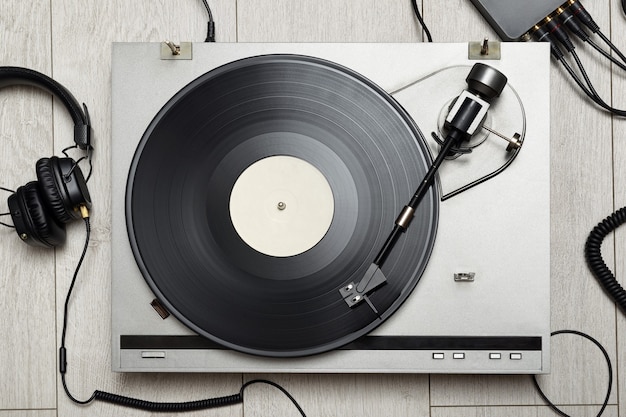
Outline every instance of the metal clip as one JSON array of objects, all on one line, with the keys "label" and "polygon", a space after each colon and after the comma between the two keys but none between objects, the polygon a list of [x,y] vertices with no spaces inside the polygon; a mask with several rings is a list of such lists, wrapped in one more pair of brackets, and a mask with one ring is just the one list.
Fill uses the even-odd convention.
[{"label": "metal clip", "polygon": [[167,40],[163,42],[169,47],[172,52],[173,55],[180,55],[180,45],[176,45],[172,42],[168,40]]},{"label": "metal clip", "polygon": [[454,276],[454,281],[457,282],[473,282],[475,278],[475,273],[473,272],[462,272],[460,273],[455,273]]},{"label": "metal clip", "polygon": [[371,264],[361,280],[357,283],[352,282],[339,290],[342,297],[349,307],[353,307],[365,300],[369,302],[366,295],[368,294],[386,282],[386,278],[380,269],[377,264]]},{"label": "metal clip", "polygon": [[192,42],[181,42],[178,46],[171,41],[167,40],[161,43],[160,58],[163,60],[192,60]]},{"label": "metal clip", "polygon": [[491,41],[486,37],[480,42],[469,42],[468,47],[468,59],[475,60],[497,60],[501,59],[501,46],[500,42],[495,41]]}]

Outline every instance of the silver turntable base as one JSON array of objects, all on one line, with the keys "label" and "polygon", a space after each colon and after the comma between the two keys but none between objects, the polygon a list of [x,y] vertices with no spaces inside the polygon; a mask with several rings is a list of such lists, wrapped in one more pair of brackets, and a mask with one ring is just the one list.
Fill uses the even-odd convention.
[{"label": "silver turntable base", "polygon": [[[125,196],[130,163],[138,143],[151,120],[174,94],[199,75],[226,63],[249,56],[276,53],[311,55],[333,61],[359,72],[392,94],[415,120],[435,154],[437,148],[429,133],[437,130],[441,111],[465,88],[465,76],[475,61],[468,59],[468,44],[243,44],[197,43],[185,45],[185,57],[161,60],[162,45],[154,43],[116,43],[113,48],[112,109],[112,231],[112,368],[121,372],[235,372],[500,373],[549,373],[550,353],[550,195],[549,50],[547,44],[501,44],[501,59],[485,61],[507,75],[511,89],[505,90],[484,123],[505,135],[524,134],[524,145],[517,159],[500,175],[460,195],[441,202],[438,229],[433,253],[423,276],[412,294],[393,316],[367,336],[337,350],[304,358],[267,358],[230,351],[194,333],[172,316],[163,320],[151,305],[154,297],[135,262],[126,231]],[[440,173],[442,195],[501,165],[505,158],[506,142],[485,133],[486,139],[473,153],[445,163]]]}]

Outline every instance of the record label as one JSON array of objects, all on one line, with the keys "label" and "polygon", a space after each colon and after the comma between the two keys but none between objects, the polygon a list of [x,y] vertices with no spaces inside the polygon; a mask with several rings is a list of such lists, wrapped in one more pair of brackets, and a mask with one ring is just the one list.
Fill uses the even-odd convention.
[{"label": "record label", "polygon": [[332,221],[334,210],[334,200],[330,186],[321,172],[312,165],[302,159],[284,155],[269,156],[254,163],[243,172],[236,181],[232,190],[229,207],[232,223],[239,236],[252,248],[259,252],[270,256],[285,257],[298,255],[314,247],[326,234]]}]

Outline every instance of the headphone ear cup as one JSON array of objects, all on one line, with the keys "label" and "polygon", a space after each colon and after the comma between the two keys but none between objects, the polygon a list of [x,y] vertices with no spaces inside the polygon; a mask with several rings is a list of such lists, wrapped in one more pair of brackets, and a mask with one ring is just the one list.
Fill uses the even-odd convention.
[{"label": "headphone ear cup", "polygon": [[81,214],[77,207],[81,204],[91,208],[91,200],[84,177],[80,168],[72,158],[59,158],[54,156],[50,158],[43,158],[38,161],[36,165],[36,174],[39,182],[43,200],[46,205],[53,215],[59,222],[64,224],[77,219],[81,219]]},{"label": "headphone ear cup", "polygon": [[59,223],[47,213],[47,209],[41,198],[37,182],[32,181],[23,186],[18,188],[17,191],[8,198],[8,204],[13,222],[17,232],[21,239],[29,245],[49,248],[58,246],[64,243],[66,236],[65,226]]}]

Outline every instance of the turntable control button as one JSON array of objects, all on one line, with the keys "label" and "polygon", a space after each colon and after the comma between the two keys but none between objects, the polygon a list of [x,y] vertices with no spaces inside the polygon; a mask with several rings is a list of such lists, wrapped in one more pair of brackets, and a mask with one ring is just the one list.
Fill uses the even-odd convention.
[{"label": "turntable control button", "polygon": [[445,354],[444,353],[436,352],[434,353],[433,354],[433,359],[438,360],[443,360],[445,358]]},{"label": "turntable control button", "polygon": [[141,353],[141,357],[145,359],[165,359],[167,354],[163,351],[142,351]]},{"label": "turntable control button", "polygon": [[501,359],[501,353],[490,353],[489,355],[489,359],[493,360],[497,360]]},{"label": "turntable control button", "polygon": [[461,359],[465,359],[465,353],[460,352],[458,353],[453,353],[453,359],[457,359],[457,360]]},{"label": "turntable control button", "polygon": [[522,353],[511,353],[510,356],[510,360],[522,360]]}]

